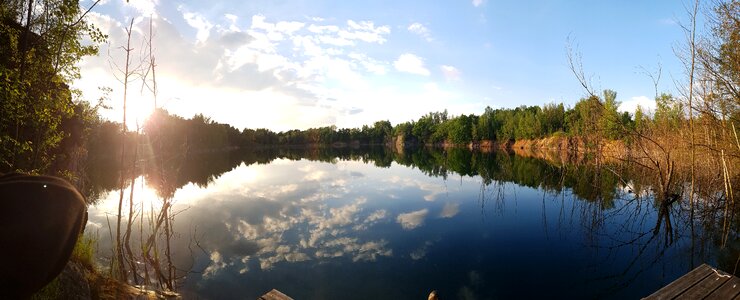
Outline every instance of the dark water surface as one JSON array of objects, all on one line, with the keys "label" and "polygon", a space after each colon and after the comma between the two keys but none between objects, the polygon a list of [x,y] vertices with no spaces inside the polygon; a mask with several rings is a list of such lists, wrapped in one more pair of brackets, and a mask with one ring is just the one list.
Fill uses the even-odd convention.
[{"label": "dark water surface", "polygon": [[[649,191],[649,186],[625,175],[621,179],[611,172],[583,167],[552,164],[542,160],[499,153],[475,153],[465,150],[395,154],[379,149],[368,151],[301,151],[261,154],[219,154],[187,159],[180,168],[170,168],[169,188],[150,188],[159,177],[143,173],[136,185],[136,207],[146,216],[166,198],[174,200],[173,262],[182,277],[179,290],[187,298],[222,299],[255,299],[274,287],[296,299],[425,299],[431,290],[437,290],[443,299],[580,298],[632,299],[646,296],[704,262],[731,271],[738,254],[737,228],[723,231],[698,221],[690,225],[687,205],[676,203],[662,212]],[[118,206],[118,191],[99,193],[102,197],[90,214],[89,232],[98,228],[101,264],[106,264],[111,256],[108,222],[113,222]],[[732,233],[726,247],[721,247],[720,239]]]}]

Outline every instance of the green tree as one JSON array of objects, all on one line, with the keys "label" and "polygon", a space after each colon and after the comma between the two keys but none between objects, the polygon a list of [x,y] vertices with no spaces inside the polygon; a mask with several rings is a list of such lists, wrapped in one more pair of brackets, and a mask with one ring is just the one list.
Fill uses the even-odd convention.
[{"label": "green tree", "polygon": [[541,137],[542,131],[542,124],[539,116],[541,111],[539,106],[533,106],[529,107],[523,106],[514,111],[518,114],[517,121],[518,119],[517,127],[515,131],[515,139],[532,139]]},{"label": "green tree", "polygon": [[592,95],[587,98],[583,98],[577,102],[573,109],[566,114],[566,121],[568,124],[569,135],[576,136],[582,138],[587,148],[591,150],[595,150],[599,146],[601,134],[599,132],[599,121],[602,117],[603,113],[603,104],[599,98],[599,97]]},{"label": "green tree", "polygon": [[637,132],[641,132],[644,128],[645,124],[645,117],[643,112],[643,108],[639,105],[637,105],[634,116],[634,128]]},{"label": "green tree", "polygon": [[561,103],[557,105],[553,103],[544,105],[542,108],[541,119],[543,134],[552,134],[559,131],[565,131],[564,127],[565,119],[565,112],[564,105]]},{"label": "green tree", "polygon": [[602,131],[605,138],[612,139],[618,139],[621,135],[623,127],[622,119],[617,110],[620,104],[620,102],[616,100],[617,92],[608,89],[603,91],[604,98],[602,115],[600,121],[600,128]]},{"label": "green tree", "polygon": [[[71,81],[80,77],[79,70],[76,65],[82,57],[97,54],[97,44],[106,38],[95,27],[85,21],[78,1],[54,1],[50,0],[34,1],[8,0],[0,5],[0,86],[0,137],[0,169],[11,169],[35,172],[44,172],[54,159],[53,151],[66,135],[60,127],[62,120],[75,113],[75,101],[79,101],[80,92],[69,88]],[[83,38],[90,38],[94,44],[82,44]]]},{"label": "green tree", "polygon": [[668,129],[675,129],[679,127],[683,118],[683,104],[670,94],[663,93],[655,99],[656,103],[656,110],[654,114],[654,120],[657,126]]},{"label": "green tree", "polygon": [[392,136],[393,128],[390,122],[386,120],[382,121],[376,121],[373,126],[372,143],[385,143],[390,140],[391,136]]},{"label": "green tree", "polygon": [[[417,137],[420,142],[425,143],[433,142],[432,139],[432,135],[438,130],[437,127],[448,120],[448,114],[446,110],[442,112],[432,112],[422,117],[413,125],[412,134]],[[442,135],[438,134],[434,138],[438,138]]]},{"label": "green tree", "polygon": [[519,124],[517,110],[520,108],[513,110],[504,110],[500,111],[497,115],[497,119],[499,119],[502,125],[499,129],[496,135],[500,141],[507,141],[512,140],[516,138]]},{"label": "green tree", "polygon": [[396,139],[400,139],[402,143],[410,142],[414,142],[415,138],[412,132],[413,127],[414,129],[414,124],[410,122],[404,122],[396,125],[393,130],[393,134]]},{"label": "green tree", "polygon": [[495,120],[494,111],[490,106],[487,106],[484,112],[478,119],[476,126],[476,136],[478,140],[496,140],[496,124]]},{"label": "green tree", "polygon": [[473,121],[474,117],[466,115],[461,115],[448,121],[449,125],[447,131],[447,138],[451,143],[456,144],[464,144],[472,142],[473,125]]}]

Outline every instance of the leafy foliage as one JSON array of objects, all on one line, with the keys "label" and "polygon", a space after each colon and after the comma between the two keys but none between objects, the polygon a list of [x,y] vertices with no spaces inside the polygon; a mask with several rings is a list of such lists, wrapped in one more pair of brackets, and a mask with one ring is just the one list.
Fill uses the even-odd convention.
[{"label": "leafy foliage", "polygon": [[[76,63],[84,56],[97,54],[97,44],[106,37],[83,19],[78,1],[3,1],[0,7],[0,116],[0,166],[0,170],[20,170],[37,173],[45,172],[54,159],[54,151],[71,132],[64,132],[63,123],[64,119],[74,119],[76,114],[85,113],[85,107],[76,107],[75,101],[80,92],[69,88],[69,82],[80,77]],[[82,43],[83,38],[89,38],[92,43]]]}]

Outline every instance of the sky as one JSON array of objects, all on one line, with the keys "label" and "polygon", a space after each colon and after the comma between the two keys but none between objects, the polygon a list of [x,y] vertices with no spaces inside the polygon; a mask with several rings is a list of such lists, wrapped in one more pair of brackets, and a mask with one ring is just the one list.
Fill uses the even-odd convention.
[{"label": "sky", "polygon": [[[100,113],[106,118],[121,122],[123,97],[122,70],[125,64],[126,28],[133,21],[128,98],[129,128],[142,121],[154,106],[153,95],[143,84],[141,71],[147,63],[147,42],[151,36],[157,86],[157,106],[188,119],[198,113],[238,128],[266,128],[276,131],[313,128],[322,126],[357,127],[385,119],[394,124],[417,119],[428,112],[447,110],[452,115],[481,114],[485,108],[512,108],[522,105],[541,105],[553,102],[572,106],[587,94],[568,68],[567,44],[581,55],[583,68],[595,90],[611,89],[617,91],[622,111],[633,111],[638,103],[647,109],[654,108],[654,85],[644,71],[655,73],[659,65],[663,68],[658,90],[676,94],[676,83],[684,79],[684,69],[674,51],[685,38],[678,23],[687,19],[682,1],[506,1],[484,0],[434,1],[352,1],[340,0],[284,1],[272,0],[224,1],[108,0],[100,2],[88,15],[88,20],[109,36],[108,43],[101,46],[99,55],[79,62],[81,78],[72,85],[81,90],[84,99],[95,101],[103,96],[100,87],[112,88],[107,103],[114,108]],[[93,1],[81,0],[81,5],[88,8]]]}]

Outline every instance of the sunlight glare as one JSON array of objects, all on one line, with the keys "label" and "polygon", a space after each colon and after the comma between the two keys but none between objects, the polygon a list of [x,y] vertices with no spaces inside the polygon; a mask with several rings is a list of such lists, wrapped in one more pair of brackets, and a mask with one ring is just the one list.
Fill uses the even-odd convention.
[{"label": "sunlight glare", "polygon": [[[126,110],[127,117],[126,121],[126,125],[129,130],[136,130],[137,126],[142,127],[151,114],[154,112],[154,101],[151,97],[136,95],[129,95],[128,98]],[[120,108],[118,114],[122,113],[122,108]]]},{"label": "sunlight glare", "polygon": [[[135,179],[134,194],[134,204],[135,210],[139,213],[150,213],[153,208],[156,212],[161,208],[162,202],[155,189],[149,186],[144,176],[140,176]],[[98,204],[90,209],[91,214],[99,214],[104,215],[106,214],[115,215],[118,208],[118,202],[120,195],[120,190],[115,189],[108,192],[108,194],[101,198]],[[128,185],[124,188],[123,207],[129,207],[130,191],[130,185]],[[128,210],[124,209],[121,215],[128,216]]]}]

